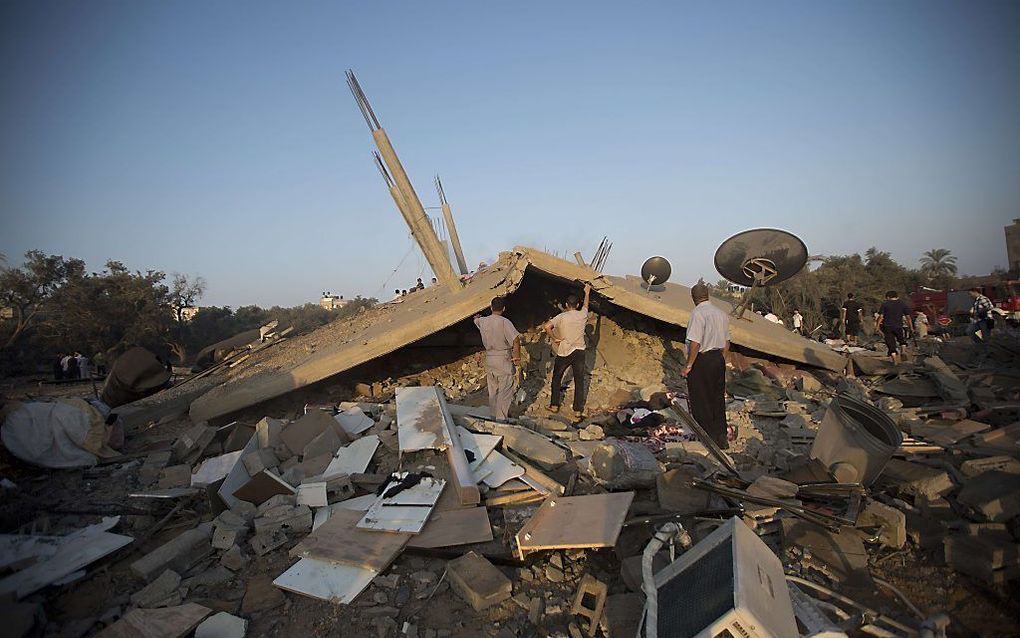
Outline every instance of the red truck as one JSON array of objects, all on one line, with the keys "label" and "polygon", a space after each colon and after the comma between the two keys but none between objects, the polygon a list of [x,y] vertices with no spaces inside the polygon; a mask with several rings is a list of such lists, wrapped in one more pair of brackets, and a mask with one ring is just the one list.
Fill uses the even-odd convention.
[{"label": "red truck", "polygon": [[[924,311],[932,327],[938,325],[951,330],[965,326],[970,320],[970,312],[973,302],[969,295],[969,289],[944,291],[924,287],[910,295],[910,302],[914,310]],[[1006,319],[1020,322],[1020,280],[999,280],[976,286],[995,306]]]}]

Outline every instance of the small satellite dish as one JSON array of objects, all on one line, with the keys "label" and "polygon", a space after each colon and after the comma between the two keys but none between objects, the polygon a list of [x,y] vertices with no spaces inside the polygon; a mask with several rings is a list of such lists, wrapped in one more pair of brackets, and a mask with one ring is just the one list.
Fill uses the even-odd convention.
[{"label": "small satellite dish", "polygon": [[733,236],[722,243],[716,251],[714,260],[717,271],[729,281],[748,288],[742,300],[734,309],[734,315],[742,317],[752,288],[774,285],[792,277],[801,271],[807,263],[808,253],[806,246],[800,238],[784,230],[763,228],[744,231]]},{"label": "small satellite dish", "polygon": [[661,256],[653,256],[646,260],[642,266],[640,271],[641,277],[645,282],[649,290],[656,285],[660,285],[666,282],[671,274],[671,266],[667,259]]}]

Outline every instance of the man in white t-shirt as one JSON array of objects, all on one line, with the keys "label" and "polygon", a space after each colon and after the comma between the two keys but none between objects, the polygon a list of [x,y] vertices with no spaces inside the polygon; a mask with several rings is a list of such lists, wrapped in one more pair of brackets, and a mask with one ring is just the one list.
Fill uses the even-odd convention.
[{"label": "man in white t-shirt", "polygon": [[687,380],[689,403],[692,416],[723,450],[728,447],[728,427],[726,419],[725,392],[725,355],[729,348],[729,315],[710,302],[709,287],[700,281],[690,290],[696,308],[692,312],[686,331],[688,350],[687,364],[682,373]]},{"label": "man in white t-shirt", "polygon": [[793,331],[797,333],[802,335],[804,334],[803,325],[803,317],[798,307],[793,311],[792,319]]},{"label": "man in white t-shirt", "polygon": [[569,296],[566,303],[567,309],[546,323],[543,328],[550,337],[556,356],[552,372],[550,412],[559,412],[563,390],[561,382],[564,373],[568,367],[572,369],[574,390],[573,401],[574,417],[578,420],[584,419],[584,373],[586,344],[585,339],[591,284],[585,284],[583,305],[574,295]]}]

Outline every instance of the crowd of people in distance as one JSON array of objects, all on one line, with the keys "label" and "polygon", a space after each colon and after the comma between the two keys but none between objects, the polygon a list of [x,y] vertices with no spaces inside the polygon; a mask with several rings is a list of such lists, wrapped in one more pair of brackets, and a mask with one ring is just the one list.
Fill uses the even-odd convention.
[{"label": "crowd of people in distance", "polygon": [[96,353],[91,360],[78,351],[62,352],[57,354],[53,361],[53,371],[54,379],[58,381],[67,380],[88,379],[94,376],[102,377],[106,376],[107,366],[106,358],[102,352]]}]

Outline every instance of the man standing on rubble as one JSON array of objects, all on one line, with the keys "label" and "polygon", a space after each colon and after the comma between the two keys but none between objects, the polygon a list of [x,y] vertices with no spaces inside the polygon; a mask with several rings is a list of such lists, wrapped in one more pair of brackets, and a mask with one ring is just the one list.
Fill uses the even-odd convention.
[{"label": "man standing on rubble", "polygon": [[907,345],[903,330],[904,317],[909,314],[909,307],[900,299],[897,291],[890,290],[885,295],[886,299],[880,308],[877,325],[884,335],[888,353],[895,365],[899,363],[899,345]]},{"label": "man standing on rubble", "polygon": [[841,314],[840,319],[844,327],[846,342],[850,345],[855,345],[857,337],[863,321],[863,309],[860,303],[856,300],[853,292],[847,294],[847,298],[840,311]]},{"label": "man standing on rubble", "polygon": [[585,333],[587,323],[591,284],[585,283],[583,305],[574,294],[567,297],[566,310],[544,324],[543,329],[550,337],[556,356],[552,372],[550,411],[559,412],[563,390],[562,376],[568,367],[572,370],[574,387],[573,404],[574,418],[579,421],[584,418],[584,373],[586,348]]},{"label": "man standing on rubble", "polygon": [[515,373],[514,366],[519,366],[521,359],[521,348],[520,335],[511,321],[504,317],[505,301],[504,297],[494,297],[490,304],[490,316],[475,315],[474,322],[480,333],[486,353],[486,376],[491,416],[495,419],[506,420],[509,415],[509,410],[514,392]]},{"label": "man standing on rubble", "polygon": [[[991,336],[991,332],[994,325],[993,309],[994,305],[987,296],[983,295],[979,288],[973,288],[968,292],[973,301],[971,311],[971,322],[967,329],[967,333],[974,343],[987,344]],[[976,334],[981,332],[981,338]]]},{"label": "man standing on rubble", "polygon": [[688,346],[687,364],[682,373],[687,380],[690,410],[693,417],[722,449],[728,448],[728,430],[725,407],[725,356],[729,348],[729,319],[726,313],[711,303],[708,286],[701,280],[690,290],[695,306],[687,326],[686,339]]}]

